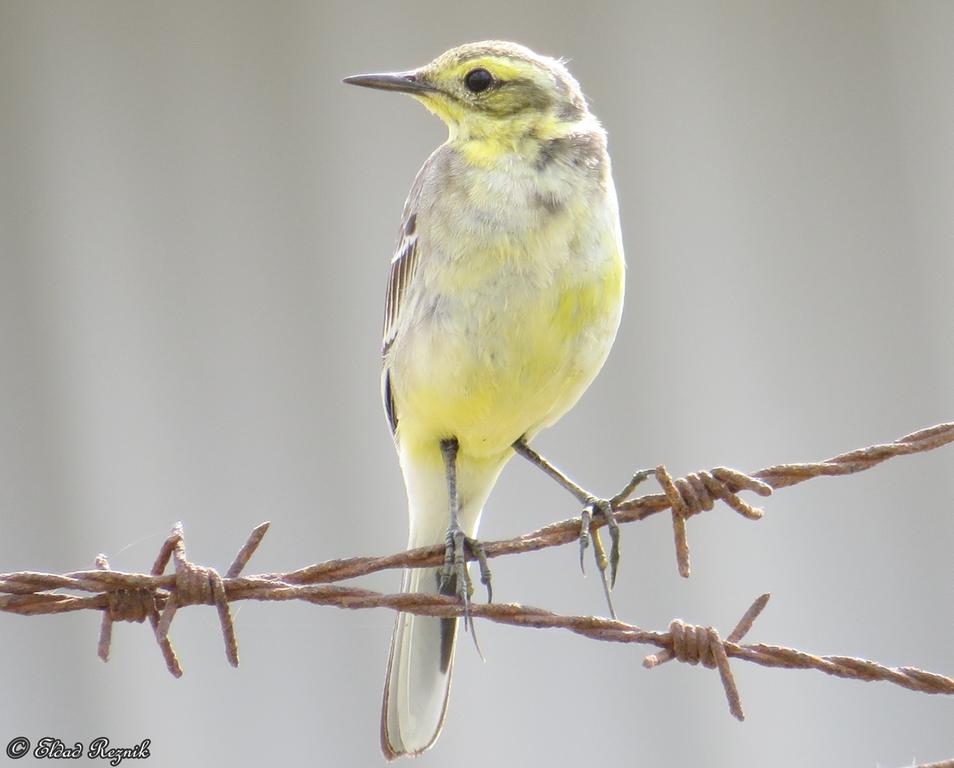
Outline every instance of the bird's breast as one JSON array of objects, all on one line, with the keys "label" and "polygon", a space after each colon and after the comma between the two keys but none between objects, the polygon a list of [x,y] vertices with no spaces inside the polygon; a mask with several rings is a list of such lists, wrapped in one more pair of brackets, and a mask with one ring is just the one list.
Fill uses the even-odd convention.
[{"label": "bird's breast", "polygon": [[530,239],[498,235],[469,250],[458,246],[456,258],[441,259],[432,268],[424,268],[409,301],[407,321],[388,356],[399,423],[399,439],[429,445],[445,436],[458,436],[463,450],[476,455],[494,455],[507,450],[517,438],[551,423],[572,406],[602,366],[616,333],[622,304],[623,262],[616,227],[581,227],[568,220],[547,232],[536,231]]}]

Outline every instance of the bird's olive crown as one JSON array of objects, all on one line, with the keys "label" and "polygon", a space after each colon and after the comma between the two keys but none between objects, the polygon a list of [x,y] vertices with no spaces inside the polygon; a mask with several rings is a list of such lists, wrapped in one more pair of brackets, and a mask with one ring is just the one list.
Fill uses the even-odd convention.
[{"label": "bird's olive crown", "polygon": [[[529,113],[547,113],[560,121],[573,122],[584,116],[587,111],[585,100],[576,81],[560,61],[539,55],[517,44],[491,41],[466,45],[450,50],[416,72],[417,79],[435,90],[429,98],[444,102],[447,118],[461,118],[460,110],[479,112],[489,118],[511,118]],[[445,112],[437,104],[431,104],[439,112]]]}]

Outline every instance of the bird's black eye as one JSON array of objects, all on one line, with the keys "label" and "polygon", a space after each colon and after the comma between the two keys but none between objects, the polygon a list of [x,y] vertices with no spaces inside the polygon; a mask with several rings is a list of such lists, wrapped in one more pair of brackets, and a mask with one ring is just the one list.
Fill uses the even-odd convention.
[{"label": "bird's black eye", "polygon": [[468,72],[464,79],[465,86],[473,93],[479,93],[485,91],[493,84],[494,80],[490,72],[482,68],[478,68]]}]

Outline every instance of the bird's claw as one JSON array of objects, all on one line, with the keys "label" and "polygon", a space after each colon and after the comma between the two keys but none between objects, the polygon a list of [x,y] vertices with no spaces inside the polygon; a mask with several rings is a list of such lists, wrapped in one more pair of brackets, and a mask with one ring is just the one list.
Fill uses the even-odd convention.
[{"label": "bird's claw", "polygon": [[[613,585],[615,582],[615,574],[620,555],[619,538],[619,527],[615,520],[610,500],[591,498],[581,512],[580,547],[580,563],[581,569],[585,574],[584,554],[592,539],[596,542],[596,532],[591,530],[592,520],[595,515],[602,516],[606,521],[611,533],[612,543],[610,561]],[[597,565],[600,570],[606,570],[605,554],[601,565],[600,552],[595,552]]]},{"label": "bird's claw", "polygon": [[[590,497],[582,511],[581,516],[580,550],[581,562],[581,569],[583,564],[583,554],[592,539],[594,543],[594,554],[598,569],[603,573],[609,565],[610,571],[610,586],[615,585],[617,568],[620,558],[620,529],[614,515],[612,500]],[[610,531],[611,543],[610,555],[607,559],[598,536],[598,531],[591,531],[592,519],[596,516],[602,517]]]},{"label": "bird's claw", "polygon": [[579,538],[579,551],[581,572],[585,573],[585,563],[584,556],[590,542],[590,528],[592,517],[593,509],[591,505],[586,505],[581,512],[581,524]]},{"label": "bird's claw", "polygon": [[[612,500],[601,500],[594,501],[594,507],[605,520],[610,533],[611,543],[609,562],[610,575],[609,580],[612,589],[615,585],[621,552],[620,541],[620,528],[613,511]],[[605,553],[602,558],[602,571],[606,566]]]},{"label": "bird's claw", "polygon": [[463,616],[466,630],[473,630],[473,622],[470,608],[473,586],[467,566],[467,552],[478,561],[481,583],[487,588],[488,602],[492,602],[492,593],[491,574],[483,546],[478,540],[467,537],[459,526],[450,526],[445,537],[445,552],[444,563],[439,573],[438,587],[440,594],[459,597],[463,605]]},{"label": "bird's claw", "polygon": [[[580,550],[580,565],[585,574],[584,563],[584,552],[592,540],[596,565],[600,575],[610,614],[615,619],[616,615],[610,593],[615,580],[619,556],[619,530],[612,511],[611,501],[589,496],[581,513]],[[611,532],[612,545],[609,561],[607,558],[598,529],[591,530],[593,517],[597,515],[601,516],[606,520]],[[606,571],[610,565],[610,577],[608,580]]]},{"label": "bird's claw", "polygon": [[493,603],[492,576],[487,560],[487,557],[483,546],[478,540],[471,538],[466,538],[465,543],[471,554],[477,560],[480,576],[480,580],[487,591],[487,603]]},{"label": "bird's claw", "polygon": [[[584,507],[581,513],[580,548],[580,565],[584,569],[584,554],[592,539],[594,546],[594,557],[602,579],[610,612],[616,618],[610,594],[616,582],[621,554],[621,542],[620,527],[614,512],[616,506],[630,497],[638,485],[654,474],[655,469],[645,469],[637,472],[621,491],[608,500],[592,496],[586,497]],[[611,543],[609,556],[607,556],[600,539],[598,530],[591,530],[594,516],[601,516],[609,530]],[[607,567],[610,571],[607,577]]]},{"label": "bird's claw", "polygon": [[628,499],[639,485],[647,479],[656,473],[656,469],[650,468],[637,471],[623,489],[609,500],[611,505],[614,506]]}]

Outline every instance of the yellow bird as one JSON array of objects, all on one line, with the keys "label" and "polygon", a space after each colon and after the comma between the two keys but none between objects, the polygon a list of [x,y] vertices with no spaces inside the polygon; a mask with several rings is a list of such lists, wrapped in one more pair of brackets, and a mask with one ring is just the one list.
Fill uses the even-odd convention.
[{"label": "yellow bird", "polygon": [[[491,41],[460,45],[415,71],[349,77],[346,83],[410,94],[447,124],[449,137],[424,163],[407,197],[386,293],[383,350],[383,395],[407,490],[410,528],[408,548],[445,543],[445,567],[406,570],[402,588],[406,592],[457,594],[467,603],[466,549],[481,554],[475,538],[483,506],[506,462],[518,451],[539,464],[526,442],[571,409],[603,366],[619,327],[624,295],[624,261],[617,202],[603,128],[590,111],[578,84],[562,63],[513,43]],[[401,614],[397,616],[390,652],[382,715],[382,748],[389,759],[426,750],[438,738],[446,711],[458,620]]]}]

